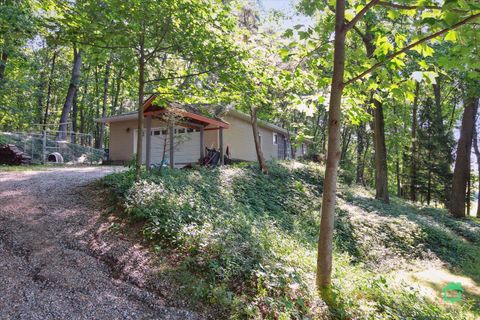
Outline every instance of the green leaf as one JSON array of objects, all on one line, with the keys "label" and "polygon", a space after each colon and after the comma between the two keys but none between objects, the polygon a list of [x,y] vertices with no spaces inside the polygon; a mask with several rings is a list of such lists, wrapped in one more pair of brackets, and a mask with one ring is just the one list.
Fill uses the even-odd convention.
[{"label": "green leaf", "polygon": [[288,57],[290,52],[289,51],[287,48],[282,48],[279,50],[279,54],[283,61],[287,60]]},{"label": "green leaf", "polygon": [[393,20],[397,19],[400,15],[400,13],[398,11],[394,10],[389,10],[387,14],[388,18],[392,20]]},{"label": "green leaf", "polygon": [[285,31],[283,35],[284,37],[289,38],[293,36],[293,31],[292,29],[289,29],[285,30]]},{"label": "green leaf", "polygon": [[457,40],[457,34],[455,30],[450,30],[446,35],[444,39],[447,41],[456,42]]},{"label": "green leaf", "polygon": [[420,66],[421,67],[426,70],[429,69],[429,65],[424,61],[426,60],[420,60],[418,63]]}]

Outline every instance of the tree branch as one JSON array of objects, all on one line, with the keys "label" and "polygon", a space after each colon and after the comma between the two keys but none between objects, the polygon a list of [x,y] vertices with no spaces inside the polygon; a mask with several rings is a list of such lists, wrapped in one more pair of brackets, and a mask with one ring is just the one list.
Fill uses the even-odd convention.
[{"label": "tree branch", "polygon": [[202,71],[195,73],[188,74],[183,76],[176,76],[160,78],[153,79],[147,80],[144,82],[147,83],[158,82],[168,80],[180,79],[187,78],[204,74],[214,71],[224,65],[221,65],[216,68],[214,68]]},{"label": "tree branch", "polygon": [[[396,9],[405,10],[416,10],[421,9],[440,10],[444,10],[441,6],[429,5],[423,6],[407,5],[395,3],[380,1],[378,4],[385,7],[388,7]],[[453,8],[455,9],[448,9],[457,12],[467,12],[466,10],[458,9]]]},{"label": "tree branch", "polygon": [[478,13],[458,22],[455,24],[447,28],[441,30],[423,38],[386,57],[385,60],[378,62],[371,67],[348,81],[344,82],[345,85],[348,85],[362,78],[373,71],[381,66],[386,62],[391,60],[399,55],[408,51],[414,47],[425,42],[429,40],[437,37],[449,31],[457,28],[467,23],[480,17],[480,13]]},{"label": "tree branch", "polygon": [[345,25],[345,32],[354,27],[359,20],[374,6],[379,3],[380,0],[371,0],[365,7],[361,9],[355,17],[349,22]]}]

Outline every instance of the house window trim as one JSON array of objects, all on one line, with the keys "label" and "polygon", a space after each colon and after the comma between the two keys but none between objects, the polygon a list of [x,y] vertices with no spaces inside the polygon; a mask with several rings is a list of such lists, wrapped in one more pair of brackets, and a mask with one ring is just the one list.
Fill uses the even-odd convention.
[{"label": "house window trim", "polygon": [[274,132],[273,135],[273,145],[278,145],[278,134]]}]

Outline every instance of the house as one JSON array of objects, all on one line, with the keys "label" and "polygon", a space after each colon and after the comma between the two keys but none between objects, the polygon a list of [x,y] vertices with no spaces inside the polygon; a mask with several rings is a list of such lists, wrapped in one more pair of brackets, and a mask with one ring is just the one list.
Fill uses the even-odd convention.
[{"label": "house", "polygon": [[[251,124],[249,115],[233,109],[228,109],[215,116],[206,116],[190,107],[182,106],[176,103],[169,103],[168,107],[160,106],[155,103],[156,96],[152,95],[144,104],[145,132],[150,132],[149,136],[144,134],[142,159],[148,165],[161,163],[163,159],[171,165],[179,167],[196,162],[205,155],[205,147],[220,150],[222,161],[224,153],[228,152],[232,160],[257,161]],[[137,148],[137,126],[138,112],[133,112],[99,119],[95,122],[107,124],[110,128],[109,159],[116,162],[127,162],[133,158]],[[290,159],[292,152],[288,131],[278,126],[258,119],[259,135],[261,146],[265,159]],[[306,145],[303,144],[295,149],[294,154],[301,155],[306,153]]]}]

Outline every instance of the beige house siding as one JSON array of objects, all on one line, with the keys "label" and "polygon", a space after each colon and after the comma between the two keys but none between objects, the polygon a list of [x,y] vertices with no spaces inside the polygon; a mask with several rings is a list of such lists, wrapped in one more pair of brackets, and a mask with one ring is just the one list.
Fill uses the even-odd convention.
[{"label": "beige house siding", "polygon": [[[233,116],[226,115],[223,119],[230,124],[230,128],[225,130],[224,131],[224,141],[225,149],[228,145],[229,147],[232,159],[239,159],[249,161],[256,161],[256,154],[252,129],[250,122]],[[278,152],[277,145],[273,145],[273,131],[260,127],[259,128],[259,133],[262,141],[262,149],[265,159],[269,160],[278,158]]]},{"label": "beige house siding", "polygon": [[[109,159],[116,161],[129,161],[133,159],[134,149],[134,132],[137,128],[137,120],[129,120],[127,121],[123,121],[113,122],[109,124],[110,130]],[[159,127],[166,127],[166,124],[158,120],[154,119],[152,122],[152,128]]]},{"label": "beige house siding", "polygon": [[132,120],[130,121],[114,122],[110,123],[110,133],[109,158],[112,160],[124,161],[128,161],[132,159],[133,155],[133,132],[137,125],[137,120]]},{"label": "beige house siding", "polygon": [[[219,145],[219,139],[218,130],[207,130],[205,131],[204,132],[204,146],[211,149],[212,148],[218,149]],[[223,132],[230,130],[231,129],[227,129]],[[225,144],[225,139],[224,142]]]},{"label": "beige house siding", "polygon": [[[227,114],[222,119],[230,124],[230,129],[224,129],[224,148],[229,147],[231,158],[236,159],[250,161],[256,161],[256,153],[250,121],[236,116]],[[110,136],[109,155],[111,160],[118,161],[129,161],[133,158],[134,150],[134,132],[137,127],[137,120],[126,120],[109,123],[110,129]],[[259,133],[261,137],[262,149],[265,159],[269,160],[278,158],[278,145],[273,143],[274,130],[259,126]],[[219,149],[219,130],[204,130],[204,145],[209,148],[213,147]],[[156,120],[152,120],[152,127],[164,127],[166,124]],[[281,143],[281,133],[278,136],[278,143]],[[298,148],[297,156],[300,156],[300,148]]]}]

